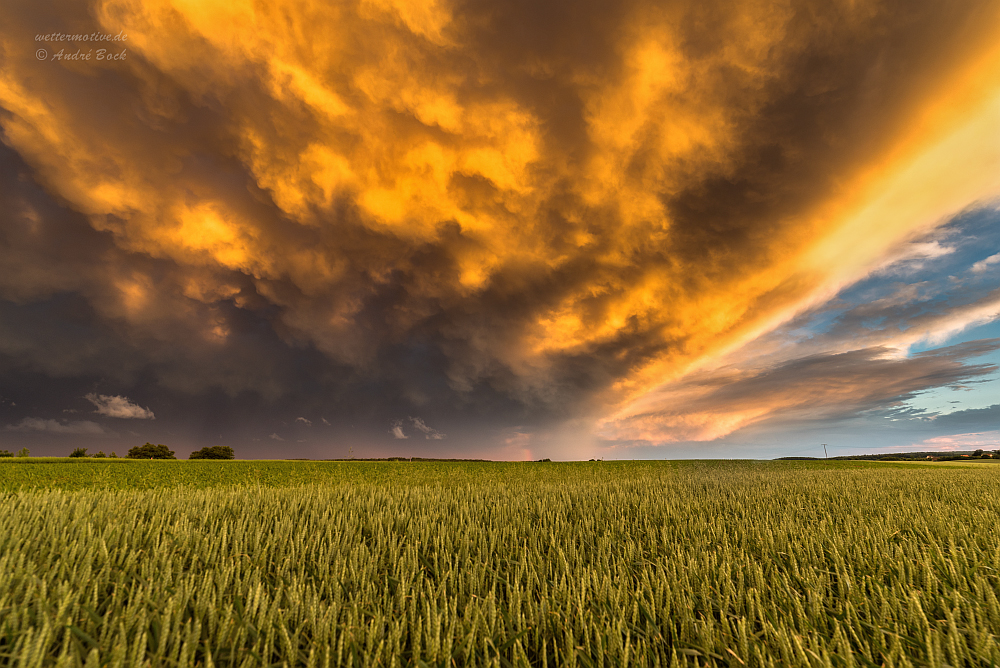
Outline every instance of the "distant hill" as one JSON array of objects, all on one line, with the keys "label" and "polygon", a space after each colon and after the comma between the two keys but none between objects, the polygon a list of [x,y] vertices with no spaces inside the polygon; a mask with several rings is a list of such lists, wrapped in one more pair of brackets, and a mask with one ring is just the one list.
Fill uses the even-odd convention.
[{"label": "distant hill", "polygon": [[476,459],[440,458],[408,457],[395,456],[384,458],[338,458],[324,459],[319,461],[354,461],[363,462],[386,461],[427,462],[491,462],[494,460]]},{"label": "distant hill", "polygon": [[776,458],[780,460],[804,461],[809,460],[859,460],[882,461],[906,461],[925,460],[942,461],[969,460],[1000,461],[1000,451],[991,452],[980,450],[975,451],[927,452],[885,453],[853,455],[846,455],[826,458],[818,457],[788,456]]}]

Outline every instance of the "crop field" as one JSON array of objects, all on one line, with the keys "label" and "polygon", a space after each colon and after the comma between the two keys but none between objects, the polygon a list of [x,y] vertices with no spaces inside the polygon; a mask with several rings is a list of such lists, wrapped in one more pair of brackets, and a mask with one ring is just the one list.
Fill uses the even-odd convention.
[{"label": "crop field", "polygon": [[1000,466],[847,462],[691,462],[447,463],[74,461],[0,460],[0,666],[705,666],[951,666],[1000,664]]}]

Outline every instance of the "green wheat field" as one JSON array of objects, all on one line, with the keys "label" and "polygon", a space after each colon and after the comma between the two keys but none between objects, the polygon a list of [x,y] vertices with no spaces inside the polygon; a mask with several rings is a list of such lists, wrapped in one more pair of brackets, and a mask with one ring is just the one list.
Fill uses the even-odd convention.
[{"label": "green wheat field", "polygon": [[652,462],[486,463],[171,461],[0,459],[0,666],[723,666],[951,666],[1000,664],[1000,466],[847,462]]}]

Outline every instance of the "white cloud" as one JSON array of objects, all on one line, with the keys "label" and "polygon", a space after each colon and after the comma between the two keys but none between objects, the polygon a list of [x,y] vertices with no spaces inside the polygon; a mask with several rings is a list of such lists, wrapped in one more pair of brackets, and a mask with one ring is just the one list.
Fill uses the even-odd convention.
[{"label": "white cloud", "polygon": [[283,441],[286,439],[284,439],[276,433],[272,433],[269,437],[271,439],[277,441]]},{"label": "white cloud", "polygon": [[985,299],[969,304],[960,306],[934,317],[928,317],[919,324],[915,322],[910,328],[896,337],[889,345],[908,346],[921,342],[927,342],[935,345],[943,343],[953,336],[973,327],[990,322],[1000,317],[1000,299]]},{"label": "white cloud", "polygon": [[332,424],[325,418],[321,418],[324,425],[330,426]]},{"label": "white cloud", "polygon": [[300,422],[306,425],[306,426],[310,426],[312,425],[312,421],[308,420],[307,418],[301,417],[297,417],[294,422]]},{"label": "white cloud", "polygon": [[426,439],[440,440],[445,438],[446,435],[426,425],[422,419],[418,417],[409,417],[410,421],[413,423],[414,427],[423,433]]},{"label": "white cloud", "polygon": [[956,248],[952,246],[943,245],[936,240],[906,244],[900,247],[893,253],[886,257],[880,265],[874,269],[872,273],[897,274],[910,274],[924,269],[927,260],[932,260],[955,252]]},{"label": "white cloud", "polygon": [[992,265],[1000,263],[1000,253],[997,253],[978,262],[972,265],[971,270],[974,273],[980,273],[985,271]]},{"label": "white cloud", "polygon": [[402,421],[395,421],[393,425],[389,432],[391,434],[397,439],[406,439],[409,437],[403,432],[402,425]]},{"label": "white cloud", "polygon": [[62,423],[53,419],[26,418],[16,425],[8,425],[6,430],[25,432],[42,432],[64,434],[82,434],[97,435],[108,433],[98,424],[91,421],[79,421]]},{"label": "white cloud", "polygon": [[84,397],[97,407],[96,413],[110,417],[129,419],[155,419],[153,412],[130,401],[127,397],[119,396],[98,395],[91,392]]}]

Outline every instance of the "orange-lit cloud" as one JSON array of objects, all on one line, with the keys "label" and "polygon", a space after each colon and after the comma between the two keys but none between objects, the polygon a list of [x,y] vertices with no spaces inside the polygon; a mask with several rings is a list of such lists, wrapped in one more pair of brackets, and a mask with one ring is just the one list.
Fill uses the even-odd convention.
[{"label": "orange-lit cloud", "polygon": [[[234,312],[265,314],[276,335],[293,348],[312,347],[343,368],[388,379],[417,406],[444,387],[461,400],[482,388],[560,417],[647,418],[688,438],[712,438],[759,419],[767,410],[748,404],[726,414],[646,412],[657,387],[750,341],[893,258],[900,245],[973,203],[1000,195],[1000,8],[993,2],[704,3],[700,2],[545,3],[365,0],[327,5],[305,1],[94,0],[87,5],[13,6],[1,31],[0,122],[4,141],[42,188],[99,233],[105,245],[78,269],[23,267],[0,284],[4,297],[22,303],[69,290],[82,294],[97,316],[132,338],[179,349],[155,354],[212,360],[197,382],[176,367],[173,386],[221,386],[233,393],[281,384],[222,356],[241,345]],[[127,35],[121,62],[52,60],[58,51],[94,45],[35,41],[35,34],[95,32]],[[5,221],[27,249],[43,216],[23,197]],[[418,341],[435,367],[402,368],[386,353]],[[992,317],[992,302],[965,315],[967,321]],[[684,386],[684,401],[697,404],[704,386]]]}]

